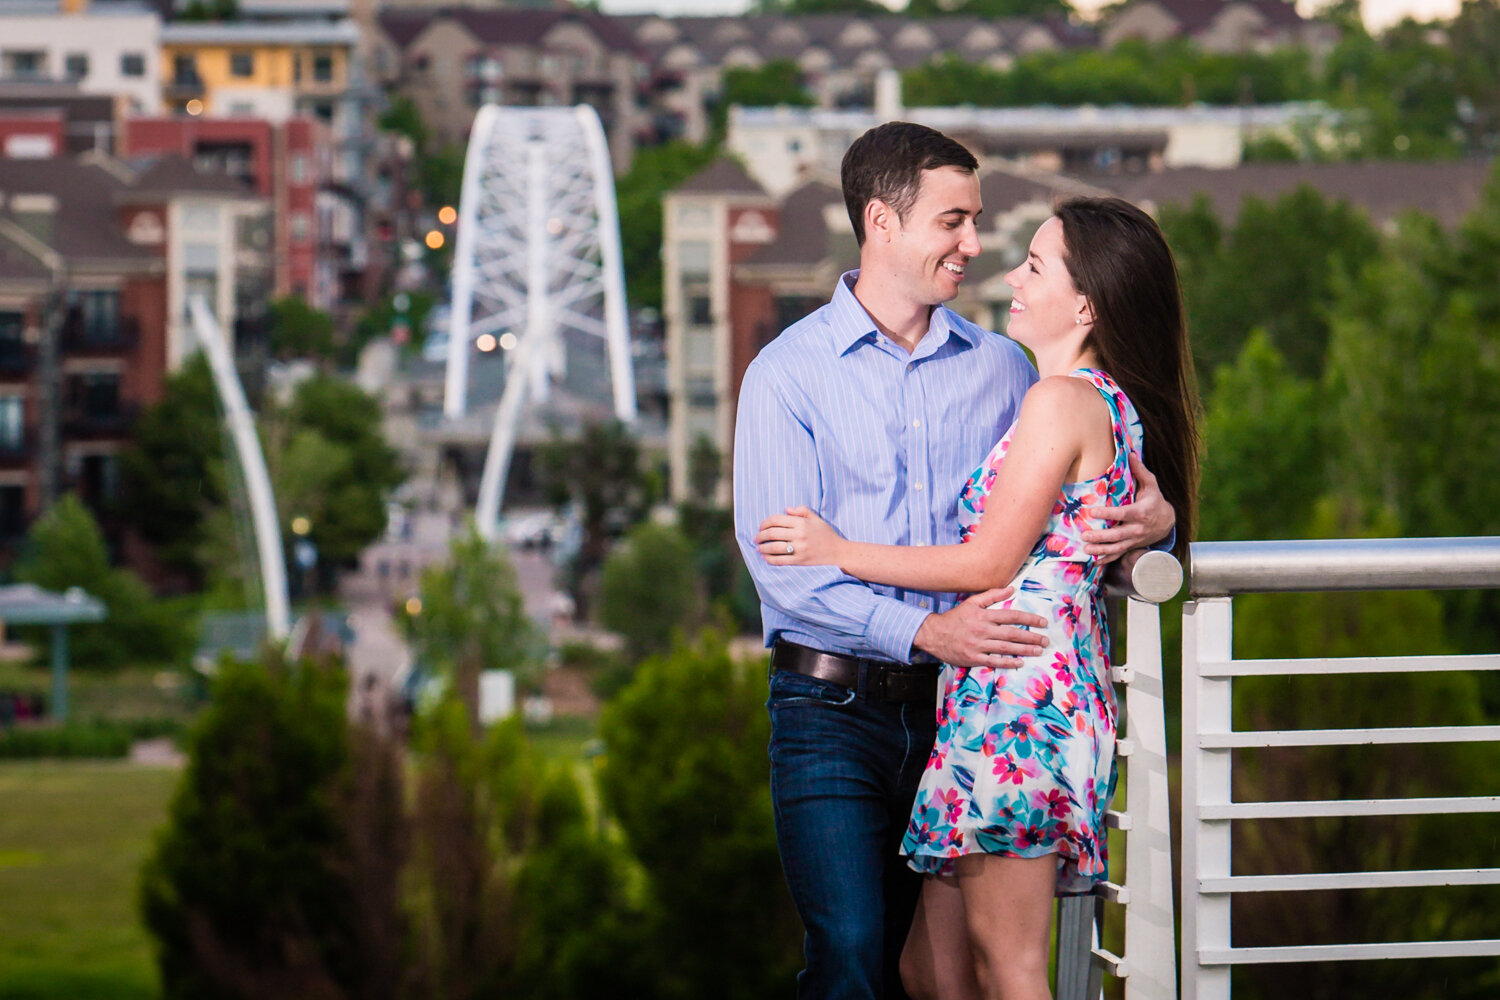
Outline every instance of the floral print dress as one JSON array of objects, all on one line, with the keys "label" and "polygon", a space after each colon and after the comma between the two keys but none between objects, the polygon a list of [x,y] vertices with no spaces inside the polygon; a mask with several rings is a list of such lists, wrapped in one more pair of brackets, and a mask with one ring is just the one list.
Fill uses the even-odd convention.
[{"label": "floral print dress", "polygon": [[[1070,373],[1096,386],[1112,414],[1116,454],[1109,470],[1095,479],[1063,485],[1044,533],[1010,584],[1017,592],[998,607],[1014,607],[1045,617],[1050,645],[1019,669],[943,667],[936,742],[920,785],[902,849],[912,869],[929,874],[951,874],[953,859],[972,852],[1028,857],[1059,854],[1058,895],[1085,893],[1107,877],[1107,840],[1104,819],[1115,785],[1114,757],[1117,711],[1109,675],[1107,626],[1098,599],[1104,567],[1083,551],[1082,531],[1095,526],[1081,511],[1088,506],[1129,504],[1135,495],[1128,454],[1140,454],[1143,430],[1133,405],[1105,372],[1084,368]],[[979,521],[1014,432],[1013,425],[967,482],[958,504],[964,542],[969,540]]]}]

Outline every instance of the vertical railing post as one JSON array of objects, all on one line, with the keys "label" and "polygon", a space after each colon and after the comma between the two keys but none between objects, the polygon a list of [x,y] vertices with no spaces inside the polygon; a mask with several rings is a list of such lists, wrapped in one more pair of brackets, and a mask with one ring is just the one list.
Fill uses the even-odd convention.
[{"label": "vertical railing post", "polygon": [[1131,671],[1124,714],[1128,737],[1133,743],[1126,786],[1126,812],[1131,819],[1125,850],[1125,879],[1132,893],[1125,911],[1125,953],[1131,973],[1125,980],[1125,1000],[1175,1000],[1177,993],[1172,846],[1161,640],[1160,606],[1137,599],[1127,601],[1126,661]]},{"label": "vertical railing post", "polygon": [[1203,676],[1202,666],[1229,662],[1232,658],[1232,618],[1230,597],[1214,597],[1187,602],[1183,610],[1182,701],[1182,806],[1183,856],[1181,880],[1183,920],[1183,996],[1189,1000],[1228,1000],[1231,989],[1229,965],[1202,966],[1199,962],[1200,951],[1222,951],[1231,948],[1231,907],[1229,894],[1201,896],[1198,890],[1202,879],[1230,877],[1232,864],[1231,824],[1228,820],[1205,821],[1201,817],[1204,805],[1226,805],[1231,801],[1232,761],[1229,749],[1203,750],[1200,737],[1206,733],[1229,733],[1232,729],[1232,678],[1225,676]]}]

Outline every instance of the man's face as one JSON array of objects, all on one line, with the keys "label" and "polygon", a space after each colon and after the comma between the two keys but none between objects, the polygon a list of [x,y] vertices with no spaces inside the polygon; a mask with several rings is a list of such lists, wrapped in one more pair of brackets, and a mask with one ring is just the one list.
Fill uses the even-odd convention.
[{"label": "man's face", "polygon": [[941,167],[922,172],[918,196],[903,220],[895,218],[891,246],[897,279],[915,304],[932,306],[952,300],[958,293],[968,262],[981,252],[975,221],[982,210],[979,180],[975,173],[956,167]]}]

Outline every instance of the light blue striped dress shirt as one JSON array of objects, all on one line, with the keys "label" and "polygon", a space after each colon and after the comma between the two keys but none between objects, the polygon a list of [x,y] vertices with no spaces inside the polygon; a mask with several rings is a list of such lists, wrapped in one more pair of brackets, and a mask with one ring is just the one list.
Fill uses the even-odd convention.
[{"label": "light blue striped dress shirt", "polygon": [[752,540],[762,519],[796,504],[809,506],[851,539],[888,544],[954,544],[960,539],[955,505],[965,481],[1015,419],[1024,393],[1038,376],[1021,349],[1005,337],[972,324],[945,307],[934,308],[927,333],[911,355],[880,332],[851,291],[858,271],[842,275],[831,302],[787,329],[761,351],[746,371],[739,400],[733,469],[736,537],[760,595],[766,645],[779,637],[827,651],[902,661],[912,658],[912,641],[926,615],[951,609],[959,596],[865,584],[831,566],[771,567],[762,559]]}]

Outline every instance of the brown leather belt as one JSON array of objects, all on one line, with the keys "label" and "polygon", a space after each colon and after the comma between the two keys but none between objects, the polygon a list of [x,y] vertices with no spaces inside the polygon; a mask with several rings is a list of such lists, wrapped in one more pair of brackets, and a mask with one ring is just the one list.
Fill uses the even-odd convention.
[{"label": "brown leather belt", "polygon": [[936,703],[936,685],[940,664],[908,664],[825,652],[778,638],[772,647],[771,664],[774,671],[786,671],[813,677],[859,691],[870,700],[906,703],[915,702]]}]

